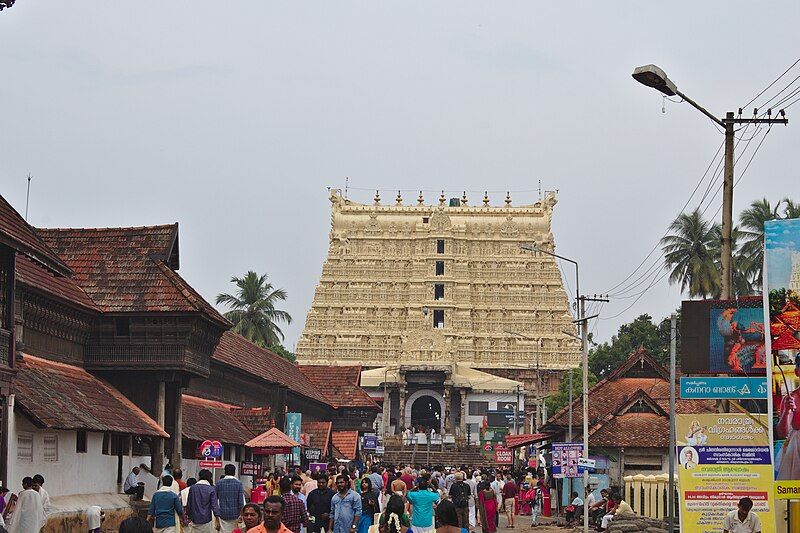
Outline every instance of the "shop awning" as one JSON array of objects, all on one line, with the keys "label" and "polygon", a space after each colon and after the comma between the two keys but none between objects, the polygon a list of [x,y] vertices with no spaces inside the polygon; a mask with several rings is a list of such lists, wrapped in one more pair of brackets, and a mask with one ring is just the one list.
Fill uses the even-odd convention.
[{"label": "shop awning", "polygon": [[512,449],[522,447],[552,438],[552,434],[535,433],[537,434],[506,435],[506,447]]}]

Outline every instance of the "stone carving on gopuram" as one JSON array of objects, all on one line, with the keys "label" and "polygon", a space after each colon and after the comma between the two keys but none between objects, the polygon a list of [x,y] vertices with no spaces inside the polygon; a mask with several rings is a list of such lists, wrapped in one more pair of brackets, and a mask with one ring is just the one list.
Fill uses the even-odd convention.
[{"label": "stone carving on gopuram", "polygon": [[502,206],[491,206],[485,194],[480,205],[468,205],[466,196],[448,202],[443,193],[435,205],[426,205],[421,192],[414,205],[405,205],[399,193],[392,205],[382,205],[378,192],[372,205],[357,203],[342,196],[335,188],[330,195],[332,206],[329,250],[297,350],[298,361],[308,364],[343,365],[361,364],[365,369],[393,365],[430,365],[459,363],[483,369],[539,368],[561,370],[577,366],[580,355],[568,302],[559,270],[552,256],[522,249],[523,243],[554,251],[551,221],[556,200],[554,192],[532,205],[514,206],[507,194]]}]

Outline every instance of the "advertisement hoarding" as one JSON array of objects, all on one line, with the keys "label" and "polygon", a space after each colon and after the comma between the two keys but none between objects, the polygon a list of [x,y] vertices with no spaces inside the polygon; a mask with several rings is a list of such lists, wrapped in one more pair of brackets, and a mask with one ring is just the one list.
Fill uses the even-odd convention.
[{"label": "advertisement hoarding", "polygon": [[771,327],[767,345],[770,355],[768,359],[770,368],[770,396],[769,406],[772,424],[772,441],[775,469],[775,493],[778,498],[787,499],[800,497],[800,356],[800,270],[800,219],[769,221],[765,222],[765,256],[763,276],[765,319]]},{"label": "advertisement hoarding", "polygon": [[706,300],[682,302],[681,317],[681,370],[687,374],[719,374],[766,375],[766,350],[765,346],[763,306],[761,297],[753,297],[741,297],[736,300]]},{"label": "advertisement hoarding", "polygon": [[681,530],[699,533],[717,533],[722,531],[725,515],[736,508],[740,497],[750,497],[754,503],[753,511],[761,518],[763,533],[771,533],[775,531],[773,516],[772,473],[769,434],[769,418],[764,415],[722,413],[718,414],[676,414],[677,448],[676,452],[680,497],[680,512]]},{"label": "advertisement hoarding", "polygon": [[552,469],[553,477],[558,478],[577,478],[582,476],[582,470],[579,470],[578,464],[582,454],[583,446],[579,443],[552,443]]}]

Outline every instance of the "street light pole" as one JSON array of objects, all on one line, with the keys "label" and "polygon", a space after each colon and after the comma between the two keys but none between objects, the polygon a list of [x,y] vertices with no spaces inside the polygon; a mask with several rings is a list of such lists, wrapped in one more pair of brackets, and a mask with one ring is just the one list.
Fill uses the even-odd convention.
[{"label": "street light pole", "polygon": [[668,96],[678,96],[695,108],[724,129],[725,137],[722,220],[721,237],[721,299],[726,300],[733,298],[732,283],[732,220],[734,177],[734,125],[739,124],[788,124],[784,111],[780,109],[781,118],[771,119],[771,110],[768,111],[768,118],[757,118],[755,110],[752,118],[735,117],[734,112],[728,112],[724,119],[719,119],[696,102],[677,89],[676,84],[669,79],[663,70],[651,64],[635,68],[632,74],[633,78],[644,85],[651,87]]}]

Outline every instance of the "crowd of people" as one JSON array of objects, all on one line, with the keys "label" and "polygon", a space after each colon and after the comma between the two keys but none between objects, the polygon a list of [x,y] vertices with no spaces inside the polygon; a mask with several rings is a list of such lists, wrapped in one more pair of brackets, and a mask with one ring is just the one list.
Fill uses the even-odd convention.
[{"label": "crowd of people", "polygon": [[[212,471],[204,469],[184,481],[181,469],[167,465],[159,478],[158,488],[150,499],[147,520],[127,519],[119,528],[120,533],[279,533],[393,533],[473,533],[496,533],[500,515],[505,514],[509,528],[514,528],[524,516],[530,516],[530,527],[538,527],[540,516],[549,516],[551,511],[550,495],[553,482],[544,469],[498,470],[435,467],[430,469],[399,465],[367,465],[362,473],[353,465],[330,464],[326,471],[304,472],[299,468],[287,470],[279,469],[254,483],[253,488],[247,490],[236,476],[236,466],[227,464],[222,477],[215,481]],[[22,533],[37,532],[45,523],[50,501],[42,475],[23,478],[23,491],[0,500],[0,532]],[[566,526],[571,527],[583,514],[584,505],[599,531],[605,530],[618,513],[633,511],[616,490],[603,489],[599,499],[587,492],[585,501],[574,491],[566,508]],[[122,490],[137,500],[143,499],[144,484],[138,480],[140,469],[136,466],[127,476]],[[98,506],[87,511],[89,533],[99,533],[104,515]]]}]

